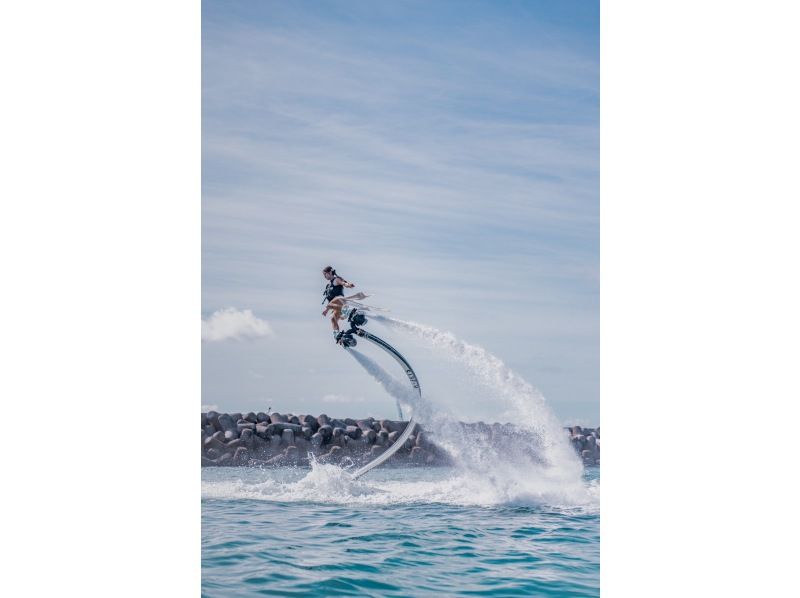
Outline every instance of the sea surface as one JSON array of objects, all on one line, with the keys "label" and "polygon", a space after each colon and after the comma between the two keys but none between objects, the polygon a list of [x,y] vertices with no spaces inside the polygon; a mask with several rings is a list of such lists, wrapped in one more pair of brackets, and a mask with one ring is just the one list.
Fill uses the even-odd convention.
[{"label": "sea surface", "polygon": [[517,490],[527,486],[514,479],[494,479],[490,472],[481,475],[448,468],[378,468],[360,480],[352,480],[348,473],[334,465],[315,465],[311,468],[206,468],[202,470],[202,595],[209,597],[250,596],[536,596],[571,597],[599,595],[599,468],[589,468],[584,472],[585,496],[558,502],[551,493],[542,496]]}]

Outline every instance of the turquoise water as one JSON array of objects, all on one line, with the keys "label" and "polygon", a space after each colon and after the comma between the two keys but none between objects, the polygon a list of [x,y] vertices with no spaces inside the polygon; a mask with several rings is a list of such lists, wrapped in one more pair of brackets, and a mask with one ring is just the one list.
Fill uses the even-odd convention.
[{"label": "turquoise water", "polygon": [[314,465],[313,469],[206,468],[202,472],[202,592],[204,596],[306,596],[311,594],[337,596],[599,596],[599,469],[589,468],[583,476],[585,494],[577,498],[572,491],[560,505],[551,491],[546,497],[517,490],[525,487],[521,480],[494,479],[490,472],[482,476],[447,468],[380,468],[356,482],[339,467]]}]

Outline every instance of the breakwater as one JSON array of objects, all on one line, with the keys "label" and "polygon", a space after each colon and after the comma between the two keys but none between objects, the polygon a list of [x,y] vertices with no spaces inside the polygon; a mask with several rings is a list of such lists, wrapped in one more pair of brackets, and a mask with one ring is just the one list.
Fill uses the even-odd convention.
[{"label": "breakwater", "polygon": [[[325,414],[317,416],[274,413],[221,413],[211,411],[201,414],[201,466],[268,466],[307,465],[311,457],[322,463],[351,463],[360,465],[372,460],[394,443],[405,428],[408,422],[368,417],[363,419],[333,418]],[[435,435],[418,425],[414,432],[390,461],[395,464],[436,466],[452,464],[449,454],[437,444]],[[498,444],[526,442],[511,424],[459,423],[459,432]],[[585,463],[591,465],[599,463],[599,429],[584,429],[576,426],[566,429],[570,441]]]},{"label": "breakwater", "polygon": [[599,465],[600,461],[600,428],[583,428],[580,426],[565,428],[569,435],[570,442],[577,453],[581,456],[582,460],[585,465]]}]

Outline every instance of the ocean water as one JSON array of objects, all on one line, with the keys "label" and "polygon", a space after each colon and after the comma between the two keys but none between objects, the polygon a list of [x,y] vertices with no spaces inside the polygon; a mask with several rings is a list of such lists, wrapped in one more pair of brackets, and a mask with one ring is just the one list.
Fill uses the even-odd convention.
[{"label": "ocean water", "polygon": [[207,468],[202,471],[202,596],[453,596],[599,596],[599,469],[589,467],[581,476],[581,491],[558,494],[550,487],[540,494],[522,469],[514,477],[460,468],[379,468],[357,481],[339,466],[314,464],[311,468]]}]

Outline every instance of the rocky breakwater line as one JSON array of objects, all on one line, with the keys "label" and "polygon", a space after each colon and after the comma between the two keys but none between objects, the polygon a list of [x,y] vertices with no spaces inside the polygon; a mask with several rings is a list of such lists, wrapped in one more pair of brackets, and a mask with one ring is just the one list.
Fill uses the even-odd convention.
[{"label": "rocky breakwater line", "polygon": [[[356,420],[332,418],[324,414],[318,416],[271,413],[219,413],[212,411],[201,414],[201,466],[268,466],[307,465],[311,457],[322,463],[353,463],[359,465],[370,461],[382,453],[395,442],[405,428],[408,422],[369,418]],[[450,463],[447,454],[431,442],[427,433],[418,426],[402,447],[392,458],[393,463],[407,465],[441,465]]]},{"label": "rocky breakwater line", "polygon": [[[319,416],[272,413],[219,413],[211,411],[201,414],[201,465],[206,466],[266,466],[307,465],[310,459],[325,463],[362,465],[372,460],[394,444],[407,425],[406,421],[369,418],[355,420],[332,418],[325,414]],[[541,439],[529,430],[509,423],[501,424],[450,422],[447,426],[447,433],[488,459],[539,459],[542,452]],[[437,444],[437,437],[418,424],[414,432],[388,462],[395,465],[452,465],[451,456]],[[600,465],[600,428],[565,427],[571,444],[586,465]]]},{"label": "rocky breakwater line", "polygon": [[582,428],[580,425],[566,428],[569,435],[570,442],[574,448],[581,457],[585,465],[600,465],[600,428]]}]

